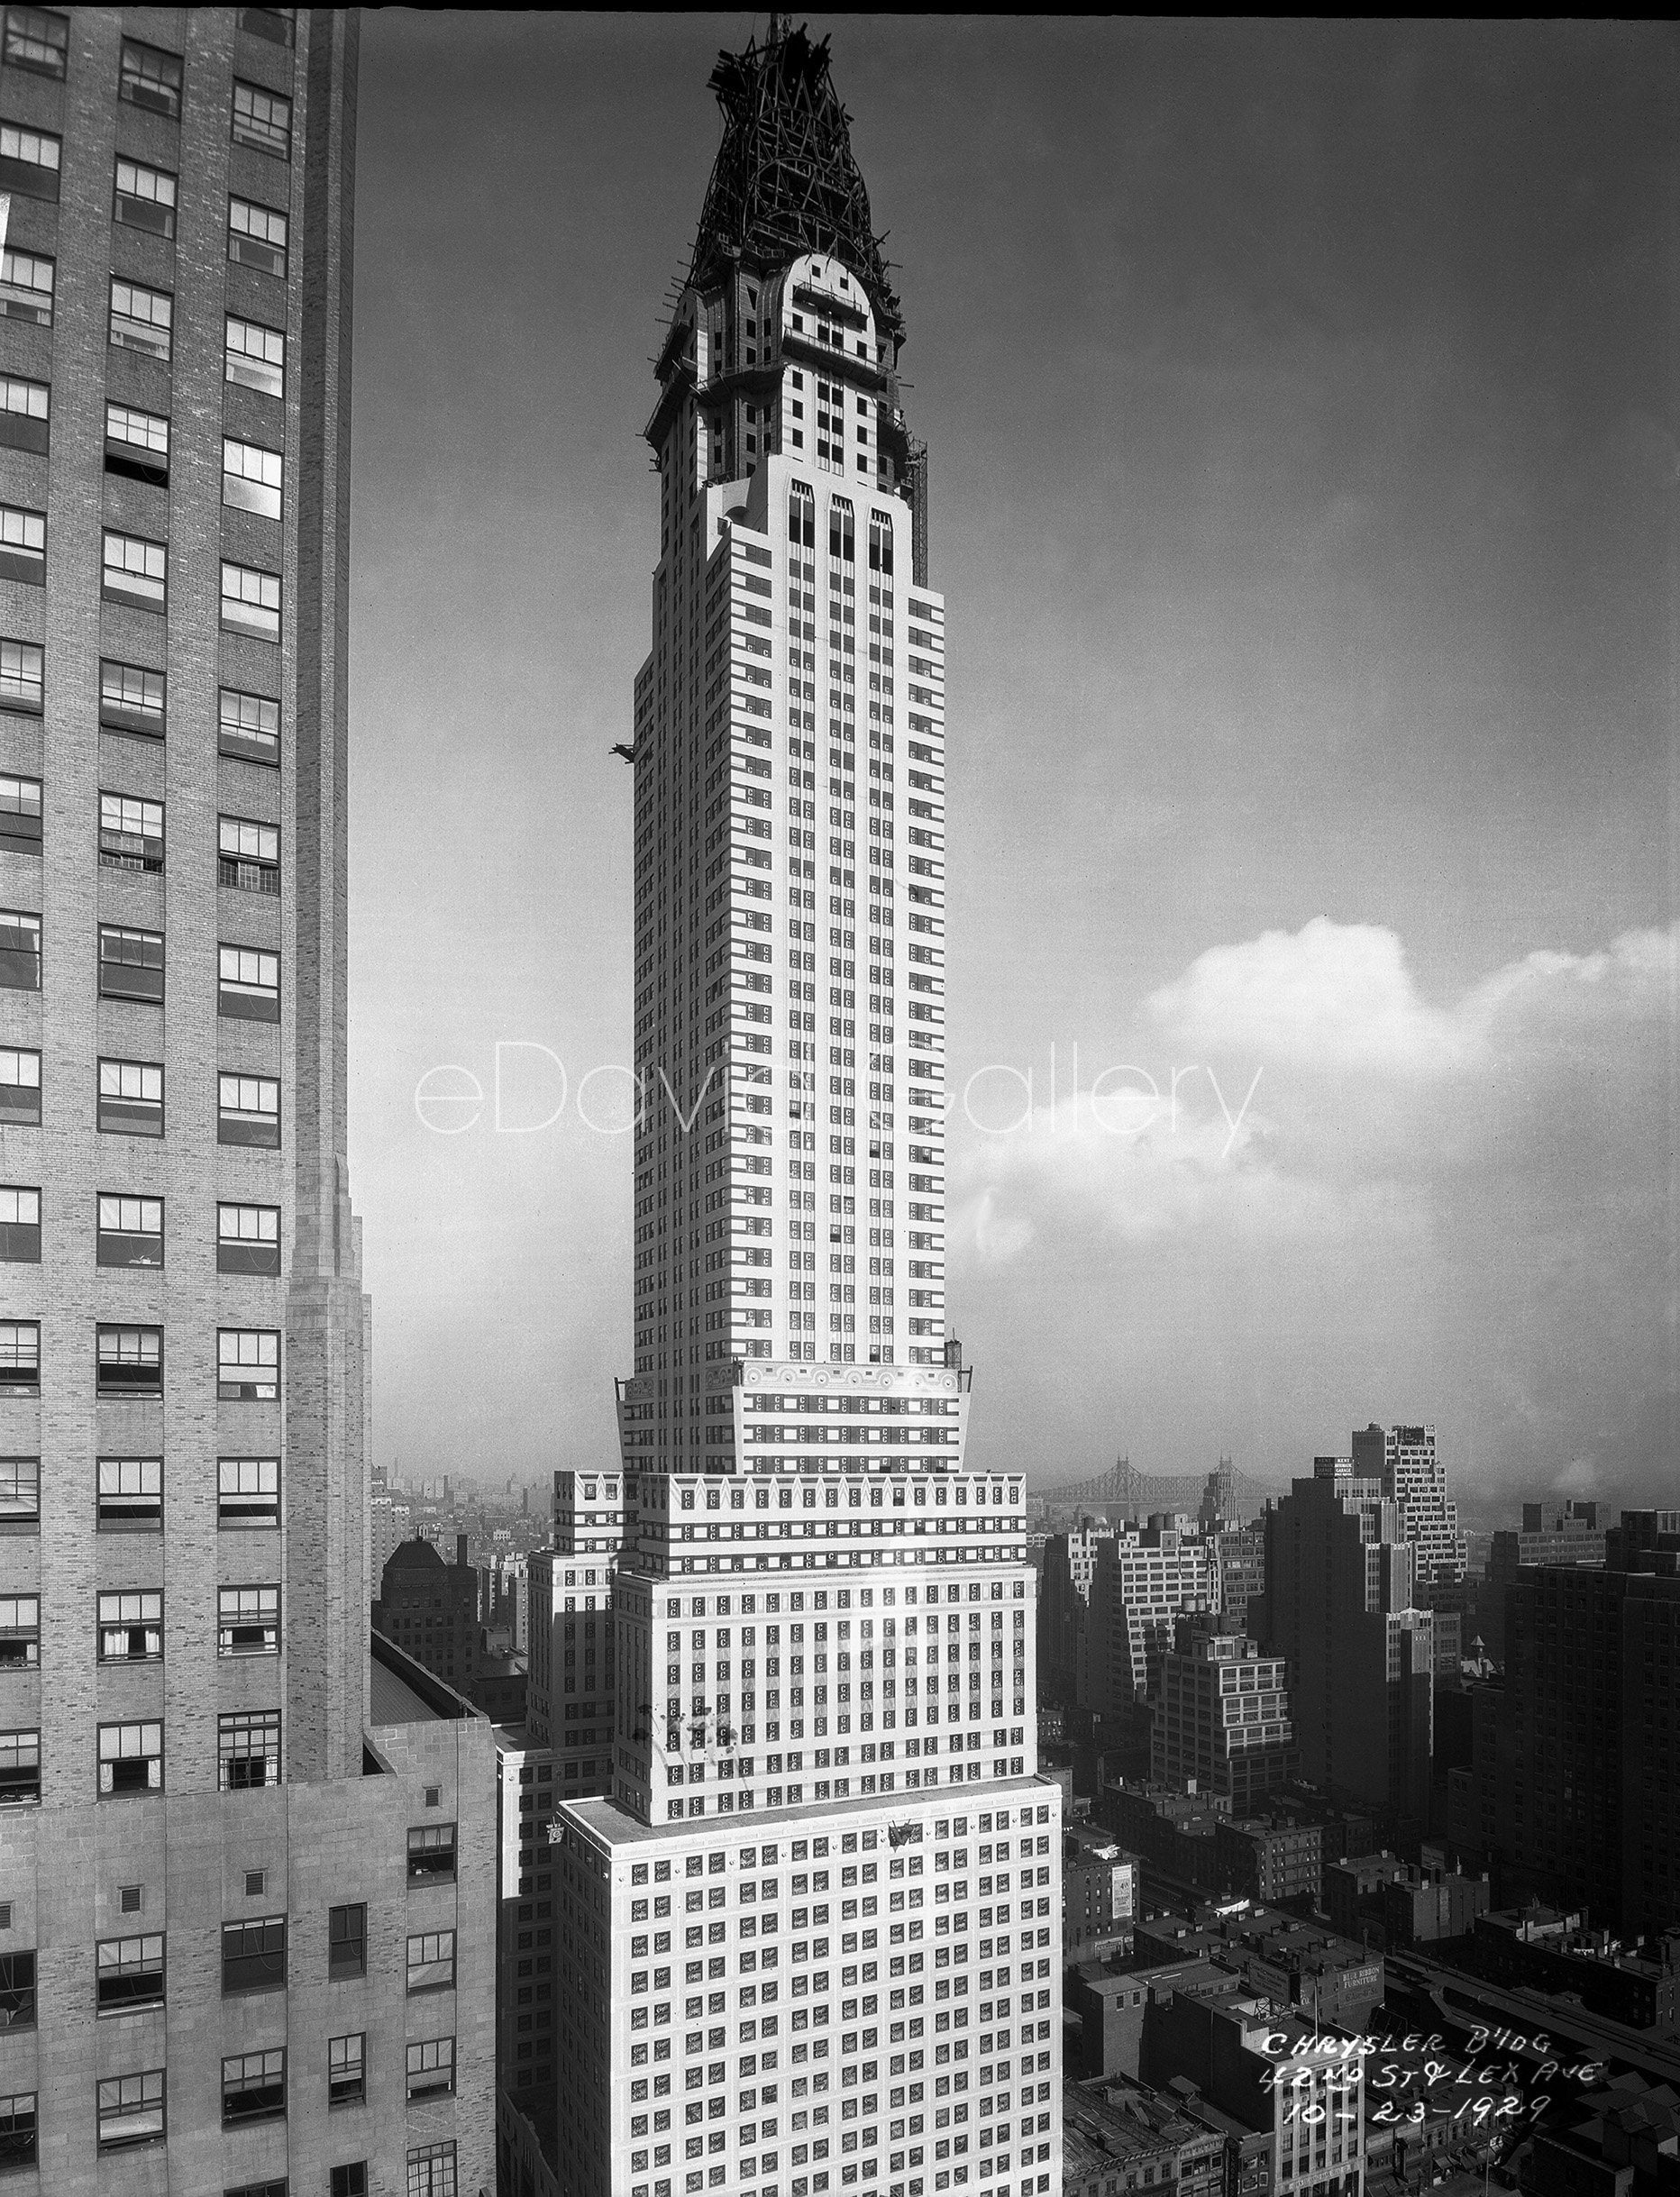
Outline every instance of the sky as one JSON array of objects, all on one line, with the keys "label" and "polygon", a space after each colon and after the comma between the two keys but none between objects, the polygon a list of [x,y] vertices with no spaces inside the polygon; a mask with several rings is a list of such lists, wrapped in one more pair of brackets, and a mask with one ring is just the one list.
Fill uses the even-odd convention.
[{"label": "sky", "polygon": [[[950,1322],[975,1369],[970,1457],[1049,1487],[1107,1469],[1202,1473],[1221,1455],[1280,1486],[1367,1421],[1429,1421],[1470,1509],[1555,1491],[1679,1501],[1676,789],[1678,49],[1665,25],[1274,23],[827,17],[837,84],[905,310],[907,412],[930,446],[932,580],[948,602]],[[631,1060],[631,780],[621,761],[658,549],[656,484],[643,440],[668,291],[683,274],[719,132],[708,71],[762,16],[363,14],[357,189],[352,506],[351,1167],[374,1306],[376,1456],[407,1472],[522,1472],[613,1458],[613,1379],[631,1371],[631,1181],[619,1065]]]}]

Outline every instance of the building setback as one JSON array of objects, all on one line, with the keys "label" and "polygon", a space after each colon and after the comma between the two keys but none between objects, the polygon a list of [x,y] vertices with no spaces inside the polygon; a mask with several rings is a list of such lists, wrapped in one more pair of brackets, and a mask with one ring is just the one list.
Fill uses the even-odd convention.
[{"label": "building setback", "polygon": [[611,1588],[615,1683],[611,1795],[561,1804],[554,1873],[561,2013],[558,2181],[581,2197],[671,2197],[704,2187],[751,2197],[842,2187],[863,2197],[982,2181],[1000,2197],[1043,2197],[1061,2181],[1061,1789],[1036,1773],[1033,1594],[1022,1475],[963,1469],[968,1377],[944,1323],[944,602],[928,586],[925,453],[904,424],[896,371],[904,336],[826,52],[782,18],[713,74],[726,124],[690,268],[656,362],[661,393],[647,431],[661,481],[653,643],[635,693],[636,1044],[649,1100],[635,1146],[635,1372],[620,1384],[624,1527]]},{"label": "building setback", "polygon": [[346,857],[351,289],[358,24],[354,10],[7,8],[0,54],[0,1961],[27,2011],[0,2030],[7,2149],[22,2188],[94,2189],[116,2175],[180,2188],[476,2188],[491,2172],[488,1728],[397,1656],[370,1661],[366,1311],[345,1162]]}]

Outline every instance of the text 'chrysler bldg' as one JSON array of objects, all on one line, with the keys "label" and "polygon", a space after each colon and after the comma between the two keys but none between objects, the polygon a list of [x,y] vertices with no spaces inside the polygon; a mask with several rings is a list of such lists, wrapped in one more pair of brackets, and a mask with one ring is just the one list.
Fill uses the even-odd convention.
[{"label": "text 'chrysler bldg'", "polygon": [[[927,464],[898,404],[903,327],[822,45],[773,16],[765,43],[722,58],[712,79],[726,121],[692,260],[656,362],[661,394],[647,428],[662,497],[651,651],[635,685],[636,1055],[635,1373],[619,1383],[624,1509],[609,1577],[616,1694],[611,1793],[559,1810],[562,2183],[580,2196],[914,2197],[954,2188],[1036,2197],[1060,2184],[1060,1790],[1036,1774],[1032,1598],[1022,1472],[965,1469],[968,1373],[945,1326],[945,604],[927,584]],[[564,1501],[607,1500],[602,1475],[567,1471]]]}]

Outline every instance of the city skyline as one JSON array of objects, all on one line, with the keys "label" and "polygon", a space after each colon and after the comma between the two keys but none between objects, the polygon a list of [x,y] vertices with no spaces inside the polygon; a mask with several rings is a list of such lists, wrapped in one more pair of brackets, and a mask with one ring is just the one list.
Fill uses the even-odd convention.
[{"label": "city skyline", "polygon": [[[1666,1142],[1673,950],[1665,834],[1670,647],[1655,591],[1667,550],[1653,469],[1673,369],[1657,305],[1666,81],[1637,30],[953,24],[824,18],[888,249],[921,301],[905,360],[912,415],[933,445],[932,540],[963,611],[951,635],[953,808],[979,859],[952,905],[953,1094],[988,1062],[1056,1082],[1061,1133],[997,1137],[954,1120],[948,1312],[991,1390],[976,1461],[1024,1461],[1038,1485],[1100,1471],[1120,1451],[1150,1471],[1204,1472],[1222,1452],[1280,1486],[1353,1424],[1431,1419],[1461,1501],[1552,1484],[1637,1500],[1672,1434],[1671,1217],[1651,1164]],[[654,492],[638,438],[654,395],[655,296],[680,268],[717,138],[704,74],[744,20],[375,18],[369,22],[362,120],[356,491],[352,1163],[369,1217],[382,1460],[487,1442],[512,1470],[611,1455],[611,1380],[626,1363],[628,1149],[577,1126],[579,1077],[628,1058],[630,777],[620,762]],[[570,1067],[575,1102],[546,1134],[432,1135],[412,1103],[428,1068],[460,1061],[488,1082],[498,1038],[550,1046]],[[1116,1062],[1180,1080],[1178,1135],[1112,1135],[1069,1115],[1076,1051],[1080,1089]],[[1007,1122],[1021,1088],[1005,1075],[974,1089],[976,1115]],[[522,279],[532,224],[552,240],[552,282]],[[1092,1370],[1072,1388],[1051,1372],[1065,1348]],[[442,1377],[464,1351],[484,1378]]]}]

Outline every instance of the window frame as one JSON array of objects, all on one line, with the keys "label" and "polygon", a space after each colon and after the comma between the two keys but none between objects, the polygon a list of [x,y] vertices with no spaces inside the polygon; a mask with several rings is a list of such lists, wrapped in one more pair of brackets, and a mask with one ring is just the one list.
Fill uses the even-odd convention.
[{"label": "window frame", "polygon": [[[283,1782],[282,1722],[278,1708],[262,1709],[224,1711],[217,1714],[218,1791],[246,1791],[269,1788]],[[261,1754],[251,1753],[249,1746],[239,1753],[231,1743],[242,1737],[248,1741],[260,1732],[266,1744]],[[260,1762],[263,1773],[260,1780],[246,1773],[234,1775],[236,1765],[249,1765]],[[266,1743],[271,1740],[272,1752]]]},{"label": "window frame", "polygon": [[[283,210],[231,193],[228,201],[228,261],[254,268],[285,281],[289,263],[289,214]],[[254,235],[249,224],[242,229],[235,225],[235,213],[263,217],[265,223],[278,222],[280,227],[280,241],[277,246],[270,234]],[[242,240],[246,250],[238,249],[238,240]]]},{"label": "window frame", "polygon": [[[280,1461],[278,1457],[223,1455],[218,1457],[218,1530],[265,1530],[280,1525]],[[244,1481],[248,1467],[255,1469],[255,1483],[248,1501]],[[273,1480],[272,1500],[260,1482],[271,1469]],[[229,1467],[238,1478],[238,1485],[228,1487]]]},{"label": "window frame", "polygon": [[41,1597],[38,1591],[32,1593],[0,1593],[0,1673],[10,1673],[40,1669],[40,1615]]},{"label": "window frame", "polygon": [[[161,1007],[164,1001],[166,975],[166,934],[128,925],[101,922],[97,926],[98,961],[98,996],[102,998],[122,999],[137,1004]],[[119,979],[107,977],[106,971],[132,969],[141,973],[125,980],[124,989],[117,989]],[[130,953],[106,953],[106,944],[128,946]]]},{"label": "window frame", "polygon": [[[222,2056],[222,2128],[226,2130],[288,2118],[288,2055],[286,2047],[260,2047],[249,2052]],[[242,2095],[264,2101],[241,2109],[233,2102]]]},{"label": "window frame", "polygon": [[37,1948],[0,1946],[0,2037],[37,2028]]},{"label": "window frame", "polygon": [[[96,2019],[105,2019],[162,2007],[167,2004],[167,1961],[166,1933],[157,1930],[96,1941]],[[106,1972],[120,1981],[125,1973],[136,1980],[127,1988],[106,1998]],[[148,1988],[146,1980],[155,1976],[155,1988]],[[130,1948],[140,1950],[127,1958]]]},{"label": "window frame", "polygon": [[[406,1944],[406,1996],[456,1988],[457,1957],[457,1934],[453,1928],[407,1934]],[[438,1949],[428,1955],[425,1949],[429,1946]],[[447,1941],[447,1957],[441,1950]],[[416,1983],[416,1974],[423,1979]]]},{"label": "window frame", "polygon": [[[0,1125],[39,1126],[41,1120],[41,1055],[39,1048],[6,1045],[0,1048]],[[25,1094],[33,1092],[32,1104],[27,1097],[15,1098],[8,1094]],[[32,1063],[32,1079],[28,1071]]]},{"label": "window frame", "polygon": [[23,251],[9,244],[0,247],[0,318],[16,319],[48,329],[54,327],[56,303],[56,258],[50,255]]},{"label": "window frame", "polygon": [[[38,1533],[40,1524],[40,1456],[19,1454],[0,1455],[0,1534]],[[32,1489],[32,1500],[28,1491]]]},{"label": "window frame", "polygon": [[[179,175],[119,151],[114,160],[113,223],[175,242],[178,209]],[[149,193],[136,187],[125,193],[122,180],[125,168],[132,171],[133,184],[138,187],[143,178],[168,187],[168,196],[158,192]],[[157,219],[138,219],[123,210],[125,203],[132,207],[153,206],[159,210]]]},{"label": "window frame", "polygon": [[[5,10],[4,43],[0,48],[0,60],[7,67],[14,67],[59,81],[67,80],[69,18],[57,11],[8,5]],[[58,62],[16,50],[14,36],[26,37],[32,29],[38,42],[59,54]],[[61,39],[51,35],[55,29],[62,32]]]},{"label": "window frame", "polygon": [[[44,645],[40,643],[9,636],[0,639],[0,709],[38,717],[44,713]],[[29,659],[34,659],[35,677],[28,678]]]},{"label": "window frame", "polygon": [[[281,1271],[280,1231],[281,1211],[280,1206],[223,1199],[217,1199],[217,1272],[278,1277]],[[248,1235],[245,1224],[253,1216],[257,1223],[256,1233]],[[226,1223],[233,1216],[238,1225],[230,1231]]]},{"label": "window frame", "polygon": [[[180,119],[184,77],[184,59],[149,42],[124,35],[122,40],[119,60],[118,100],[177,121]],[[151,57],[169,66],[150,77],[143,68],[129,68],[130,57]],[[151,97],[136,96],[136,89],[154,84],[159,87],[159,96]]]},{"label": "window frame", "polygon": [[[218,752],[224,756],[247,761],[264,768],[279,768],[281,733],[279,699],[235,688],[221,688],[218,692]],[[269,710],[273,713],[274,723],[271,735],[260,720]],[[243,705],[254,705],[250,723]],[[230,714],[229,702],[241,706]]]},{"label": "window frame", "polygon": [[280,825],[223,812],[218,815],[217,845],[219,887],[278,898],[281,889]]},{"label": "window frame", "polygon": [[[113,275],[108,285],[107,346],[124,350],[162,364],[172,364],[174,294],[126,277]],[[143,313],[136,309],[142,299],[147,308]]]},{"label": "window frame", "polygon": [[328,2110],[366,2103],[367,2032],[357,2030],[329,2038],[328,2077]]},{"label": "window frame", "polygon": [[[165,1790],[163,1729],[161,1718],[101,1721],[97,1725],[98,1798],[103,1800],[142,1797]],[[118,1774],[121,1764],[140,1764],[144,1772],[143,1779],[130,1769]]]},{"label": "window frame", "polygon": [[[168,707],[168,671],[101,657],[99,720],[101,727],[160,742],[167,737]],[[149,698],[154,680],[158,697],[155,709]]]},{"label": "window frame", "polygon": [[[49,454],[50,443],[50,383],[22,373],[0,372],[0,445],[25,450],[42,455]],[[38,395],[42,401],[38,411],[32,400]],[[21,404],[13,400],[20,395],[24,398]]]},{"label": "window frame", "polygon": [[410,2041],[406,2046],[406,2102],[411,2106],[443,2097],[453,2097],[456,2088],[456,2037],[452,2035]]},{"label": "window frame", "polygon": [[279,1655],[281,1637],[280,1589],[278,1582],[217,1584],[217,1660],[242,1660]]},{"label": "window frame", "polygon": [[[41,916],[32,911],[0,908],[0,989],[39,992],[42,988],[43,942]],[[14,975],[28,980],[14,981]]]},{"label": "window frame", "polygon": [[[103,1134],[160,1137],[165,1134],[165,1098],[167,1089],[164,1063],[100,1055],[96,1066],[96,1119],[98,1130]],[[132,1096],[121,1088],[130,1080],[130,1071],[137,1076],[141,1089]],[[155,1102],[145,1095],[147,1081],[156,1075],[158,1093]],[[108,1080],[118,1088],[106,1091]],[[151,1125],[155,1104],[155,1127]],[[107,1079],[106,1071],[116,1071]]]},{"label": "window frame", "polygon": [[[251,1149],[279,1150],[282,1144],[279,1078],[218,1068],[217,1101],[218,1144]],[[275,1101],[271,1115],[272,1135],[268,1134],[270,1111],[260,1103],[254,1107],[227,1105],[229,1085],[239,1086],[235,1095],[242,1100],[247,1084],[257,1086],[255,1095],[260,1103],[271,1086]],[[262,1132],[251,1135],[229,1135],[229,1128],[244,1126]]]},{"label": "window frame", "polygon": [[[351,1902],[329,1907],[329,1949],[328,1981],[349,1981],[367,1975],[367,1907],[365,1902]],[[355,1946],[353,1966],[348,1954],[341,1954],[336,1948]],[[352,1919],[359,1919],[352,1928]]]},{"label": "window frame", "polygon": [[[114,527],[102,527],[101,599],[114,605],[167,617],[169,603],[169,549],[167,542],[142,535],[128,534]],[[111,554],[114,545],[122,552],[114,562]],[[138,553],[139,562],[132,561],[132,553]]]},{"label": "window frame", "polygon": [[[284,601],[283,574],[224,557],[220,560],[219,629],[275,645],[281,641]],[[230,590],[230,577],[237,583]]]},{"label": "window frame", "polygon": [[[161,1324],[146,1322],[101,1321],[96,1322],[96,1400],[153,1399],[162,1397],[164,1378],[164,1331]],[[135,1337],[141,1345],[132,1356],[123,1350],[123,1339]],[[116,1372],[106,1377],[105,1366],[139,1369],[126,1372]],[[119,1348],[108,1355],[105,1347],[107,1338],[114,1339]],[[147,1350],[144,1338],[155,1338],[155,1351]]]},{"label": "window frame", "polygon": [[[154,1532],[162,1530],[164,1495],[164,1461],[162,1456],[102,1454],[96,1458],[95,1495],[96,1532]],[[125,1488],[124,1481],[132,1479],[133,1486]],[[155,1492],[147,1483],[155,1479]]]},{"label": "window frame", "polygon": [[[96,2080],[97,2150],[102,2154],[168,2139],[167,2073],[163,2067]],[[145,2123],[113,2136],[106,2133],[109,2125],[137,2117],[143,2116]],[[151,2109],[155,2105],[155,2125],[151,2125]]]},{"label": "window frame", "polygon": [[225,1998],[258,1995],[288,1988],[288,1930],[287,1915],[280,1914],[224,1921],[221,1928],[221,1997]]},{"label": "window frame", "polygon": [[[281,1399],[282,1355],[280,1332],[278,1328],[218,1326],[218,1400],[242,1402],[278,1402]],[[247,1340],[254,1340],[259,1346],[255,1356],[246,1354]],[[256,1369],[248,1380],[241,1369],[230,1373],[226,1368],[242,1369],[248,1367]],[[227,1346],[231,1341],[238,1345],[231,1353]]]},{"label": "window frame", "polygon": [[[458,1824],[452,1821],[446,1824],[425,1824],[408,1827],[406,1846],[407,1880],[410,1885],[456,1882],[458,1871]],[[447,1853],[447,1868],[439,1862],[416,1861],[420,1855]]]},{"label": "window frame", "polygon": [[[233,80],[230,115],[230,131],[232,141],[289,163],[292,158],[294,104],[286,95],[236,77]],[[268,105],[270,117],[267,122],[258,119],[259,104]],[[241,94],[245,95],[244,126],[242,130]],[[272,119],[276,109],[284,111],[283,124]]]},{"label": "window frame", "polygon": [[165,1265],[165,1199],[147,1194],[100,1191],[96,1193],[96,1249],[97,1264],[100,1268],[160,1270]]},{"label": "window frame", "polygon": [[[96,1589],[96,1664],[101,1667],[161,1663],[164,1655],[164,1600],[161,1589]],[[107,1649],[107,1642],[125,1635],[131,1645],[120,1649]],[[142,1636],[142,1646],[136,1653],[132,1644],[137,1635]],[[137,1606],[131,1611],[124,1609],[129,1603]]]},{"label": "window frame", "polygon": [[7,578],[24,585],[45,586],[48,528],[47,514],[22,505],[0,504],[0,578]]},{"label": "window frame", "polygon": [[166,856],[166,803],[101,788],[98,798],[98,866],[123,870],[138,874],[160,875],[164,871]]},{"label": "window frame", "polygon": [[0,1318],[0,1396],[37,1396],[40,1391],[40,1320]]},{"label": "window frame", "polygon": [[[59,202],[62,162],[62,138],[56,133],[10,117],[0,118],[0,189],[52,205]],[[25,149],[26,141],[33,140],[42,152],[50,146],[54,157],[32,159]],[[16,150],[6,152],[4,141],[8,133],[16,141]]]},{"label": "window frame", "polygon": [[41,1254],[41,1191],[38,1186],[0,1184],[0,1263],[40,1263]]},{"label": "window frame", "polygon": [[[224,380],[283,401],[286,394],[286,333],[240,314],[224,314]],[[253,344],[251,338],[262,339]]]},{"label": "window frame", "polygon": [[[104,442],[104,470],[165,488],[169,485],[172,437],[169,417],[106,396]],[[123,432],[133,422],[142,432]],[[157,431],[162,429],[160,443]]]}]

